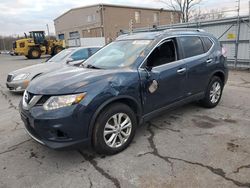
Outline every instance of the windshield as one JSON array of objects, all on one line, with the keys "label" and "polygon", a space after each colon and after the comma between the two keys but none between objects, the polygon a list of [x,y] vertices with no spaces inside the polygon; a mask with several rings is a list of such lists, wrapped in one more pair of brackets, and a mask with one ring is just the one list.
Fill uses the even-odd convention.
[{"label": "windshield", "polygon": [[117,68],[126,67],[134,63],[135,61],[140,55],[143,51],[148,45],[151,41],[152,40],[128,40],[126,41],[116,41],[110,44],[99,51],[91,57],[84,63],[83,67],[90,68],[98,68],[102,69]]},{"label": "windshield", "polygon": [[47,62],[60,62],[70,54],[74,49],[66,49],[62,51],[48,60]]}]

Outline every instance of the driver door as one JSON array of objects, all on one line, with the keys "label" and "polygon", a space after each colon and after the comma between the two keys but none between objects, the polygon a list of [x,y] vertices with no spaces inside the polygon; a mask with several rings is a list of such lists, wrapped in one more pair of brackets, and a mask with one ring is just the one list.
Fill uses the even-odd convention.
[{"label": "driver door", "polygon": [[175,39],[171,39],[163,42],[155,48],[146,61],[144,67],[140,68],[139,72],[141,79],[142,96],[144,108],[144,114],[147,114],[171,104],[184,98],[186,89],[187,71],[187,67],[185,62],[181,60],[178,60],[178,51]]}]

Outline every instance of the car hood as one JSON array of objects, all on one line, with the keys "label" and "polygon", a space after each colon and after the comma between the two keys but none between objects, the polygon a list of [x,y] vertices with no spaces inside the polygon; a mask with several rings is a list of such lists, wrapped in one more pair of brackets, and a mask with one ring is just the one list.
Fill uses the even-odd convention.
[{"label": "car hood", "polygon": [[39,74],[52,71],[56,69],[59,69],[57,68],[64,66],[60,63],[43,63],[39,64],[30,66],[20,69],[17,70],[10,73],[10,74],[15,75],[26,73],[27,73],[31,74],[28,76],[31,78],[36,75]]},{"label": "car hood", "polygon": [[30,92],[34,94],[45,95],[52,95],[69,94],[74,93],[77,89],[100,80],[104,80],[108,77],[113,75],[116,71],[115,70],[93,69],[74,67],[65,67],[61,69],[47,74],[43,75],[32,81],[27,89]]}]

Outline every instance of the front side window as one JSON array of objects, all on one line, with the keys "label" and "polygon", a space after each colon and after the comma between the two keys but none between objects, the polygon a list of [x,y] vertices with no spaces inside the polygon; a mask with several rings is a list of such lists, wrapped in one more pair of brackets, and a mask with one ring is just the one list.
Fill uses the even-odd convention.
[{"label": "front side window", "polygon": [[136,23],[140,23],[141,21],[141,15],[140,11],[136,11],[135,14],[135,21]]},{"label": "front side window", "polygon": [[204,53],[204,50],[202,42],[200,38],[201,37],[195,36],[187,36],[183,37],[180,37],[179,40],[182,46],[184,53],[184,57],[187,58],[199,55]]},{"label": "front side window", "polygon": [[97,52],[84,63],[84,67],[92,67],[106,69],[110,69],[126,67],[132,65],[136,60],[142,53],[147,46],[151,43],[151,40],[127,40],[123,41],[116,41],[111,43]]},{"label": "front side window", "polygon": [[172,39],[164,42],[154,49],[154,50],[150,55],[147,60],[147,66],[150,67],[154,67],[169,63],[173,62],[177,60],[177,56],[175,46],[174,39]]},{"label": "front side window", "polygon": [[78,50],[71,55],[71,58],[74,60],[72,61],[85,60],[88,58],[88,49],[82,49]]}]

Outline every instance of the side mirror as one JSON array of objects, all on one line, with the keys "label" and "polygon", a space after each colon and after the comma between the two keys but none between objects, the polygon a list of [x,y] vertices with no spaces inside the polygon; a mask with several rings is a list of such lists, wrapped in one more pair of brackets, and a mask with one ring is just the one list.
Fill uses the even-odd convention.
[{"label": "side mirror", "polygon": [[153,67],[151,66],[145,66],[145,69],[150,72],[151,71]]},{"label": "side mirror", "polygon": [[69,58],[66,60],[66,64],[70,64],[68,63],[75,61],[71,58]]},{"label": "side mirror", "polygon": [[72,61],[66,63],[73,66],[80,66],[85,60],[86,59],[78,61]]}]

